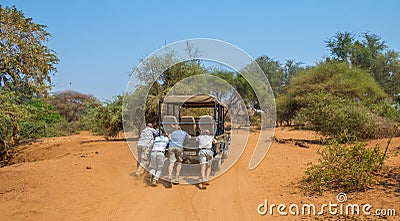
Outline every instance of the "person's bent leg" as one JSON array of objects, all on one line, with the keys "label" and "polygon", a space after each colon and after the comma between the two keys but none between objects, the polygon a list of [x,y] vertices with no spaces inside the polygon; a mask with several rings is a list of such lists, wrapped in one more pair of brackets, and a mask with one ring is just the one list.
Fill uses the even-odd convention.
[{"label": "person's bent leg", "polygon": [[142,146],[137,146],[137,170],[139,168],[141,160],[142,150]]},{"label": "person's bent leg", "polygon": [[172,174],[174,166],[174,162],[172,162],[170,161],[168,169],[169,174],[168,177],[170,179],[172,179]]},{"label": "person's bent leg", "polygon": [[208,182],[209,181],[209,177],[211,172],[211,165],[209,164],[207,164],[206,177],[206,181]]},{"label": "person's bent leg", "polygon": [[148,171],[149,169],[149,167],[151,159],[151,147],[145,147],[143,151],[142,158],[143,158],[142,160],[143,164],[143,168]]},{"label": "person's bent leg", "polygon": [[203,163],[199,166],[201,166],[201,171],[200,169],[201,175],[201,182],[205,181],[206,175],[205,177],[206,165],[207,164]]},{"label": "person's bent leg", "polygon": [[179,177],[182,166],[183,156],[183,149],[181,148],[177,151],[176,155],[177,153],[176,160],[177,158],[177,163],[176,172],[175,181],[174,183],[178,184],[179,182]]},{"label": "person's bent leg", "polygon": [[157,159],[156,161],[157,165],[154,167],[156,168],[155,175],[155,179],[158,181],[162,173],[162,171],[164,163],[164,155],[160,153],[157,155]]},{"label": "person's bent leg", "polygon": [[179,177],[182,166],[182,163],[180,162],[177,163],[176,172],[176,179],[180,178]]},{"label": "person's bent leg", "polygon": [[136,174],[138,177],[144,173],[144,166],[142,158],[143,154],[143,148],[145,147],[141,146],[137,146],[138,155],[137,164]]},{"label": "person's bent leg", "polygon": [[207,165],[206,175],[207,185],[209,185],[209,177],[211,173],[212,166],[213,156],[213,152],[210,150],[207,154],[207,161],[206,165]]},{"label": "person's bent leg", "polygon": [[155,152],[151,152],[151,156],[150,160],[151,164],[151,168],[150,172],[154,177],[157,169],[157,156]]},{"label": "person's bent leg", "polygon": [[176,161],[175,150],[174,148],[170,148],[168,154],[169,152],[169,156],[168,156],[170,163],[169,162],[168,173],[168,178],[170,182],[172,179],[172,175],[174,167],[174,165]]}]

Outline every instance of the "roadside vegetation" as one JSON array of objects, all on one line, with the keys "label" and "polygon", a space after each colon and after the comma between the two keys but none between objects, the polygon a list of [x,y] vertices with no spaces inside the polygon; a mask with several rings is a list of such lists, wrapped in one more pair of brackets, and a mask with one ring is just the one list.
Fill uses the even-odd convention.
[{"label": "roadside vegetation", "polygon": [[317,165],[311,164],[306,171],[306,175],[301,182],[302,188],[308,192],[320,194],[327,190],[333,190],[347,193],[357,191],[364,191],[371,187],[372,183],[378,174],[385,156],[378,146],[370,148],[364,143],[359,142],[343,144],[341,144],[335,140],[329,143],[326,148],[321,151],[321,157]]}]

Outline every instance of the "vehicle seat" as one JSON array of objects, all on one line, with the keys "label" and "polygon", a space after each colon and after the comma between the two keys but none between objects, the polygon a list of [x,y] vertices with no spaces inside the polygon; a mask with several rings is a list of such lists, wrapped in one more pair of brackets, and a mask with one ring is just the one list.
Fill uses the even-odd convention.
[{"label": "vehicle seat", "polygon": [[193,116],[183,116],[182,115],[180,123],[181,122],[180,126],[182,130],[186,131],[188,133],[192,136],[195,136],[195,120]]},{"label": "vehicle seat", "polygon": [[204,115],[199,117],[199,128],[200,134],[202,130],[207,129],[212,134],[214,134],[214,122],[213,118],[209,115]]},{"label": "vehicle seat", "polygon": [[177,125],[178,125],[176,117],[171,115],[168,115],[164,116],[162,121],[163,123],[163,127],[165,132],[169,134],[170,134],[175,130],[177,129]]}]

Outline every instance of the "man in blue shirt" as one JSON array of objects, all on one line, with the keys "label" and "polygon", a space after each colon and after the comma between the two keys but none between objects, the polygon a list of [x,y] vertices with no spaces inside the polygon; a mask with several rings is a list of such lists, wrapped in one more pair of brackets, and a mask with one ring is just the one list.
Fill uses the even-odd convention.
[{"label": "man in blue shirt", "polygon": [[170,163],[169,166],[169,173],[168,180],[172,182],[172,174],[175,163],[176,161],[177,163],[176,170],[176,174],[175,178],[173,182],[175,184],[179,184],[179,176],[182,165],[183,157],[183,144],[186,138],[191,138],[191,136],[185,131],[178,127],[179,128],[171,133],[171,138],[169,144],[168,155]]}]

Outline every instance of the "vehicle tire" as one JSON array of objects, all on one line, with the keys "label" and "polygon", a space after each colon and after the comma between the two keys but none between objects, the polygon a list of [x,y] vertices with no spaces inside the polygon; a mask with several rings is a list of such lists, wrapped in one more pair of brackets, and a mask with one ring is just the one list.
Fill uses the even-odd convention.
[{"label": "vehicle tire", "polygon": [[224,148],[222,150],[222,157],[221,157],[223,160],[228,158],[229,156],[229,144],[225,143],[224,146]]},{"label": "vehicle tire", "polygon": [[221,155],[217,155],[213,160],[212,165],[211,164],[212,171],[220,171],[221,169],[222,162],[221,157]]}]

